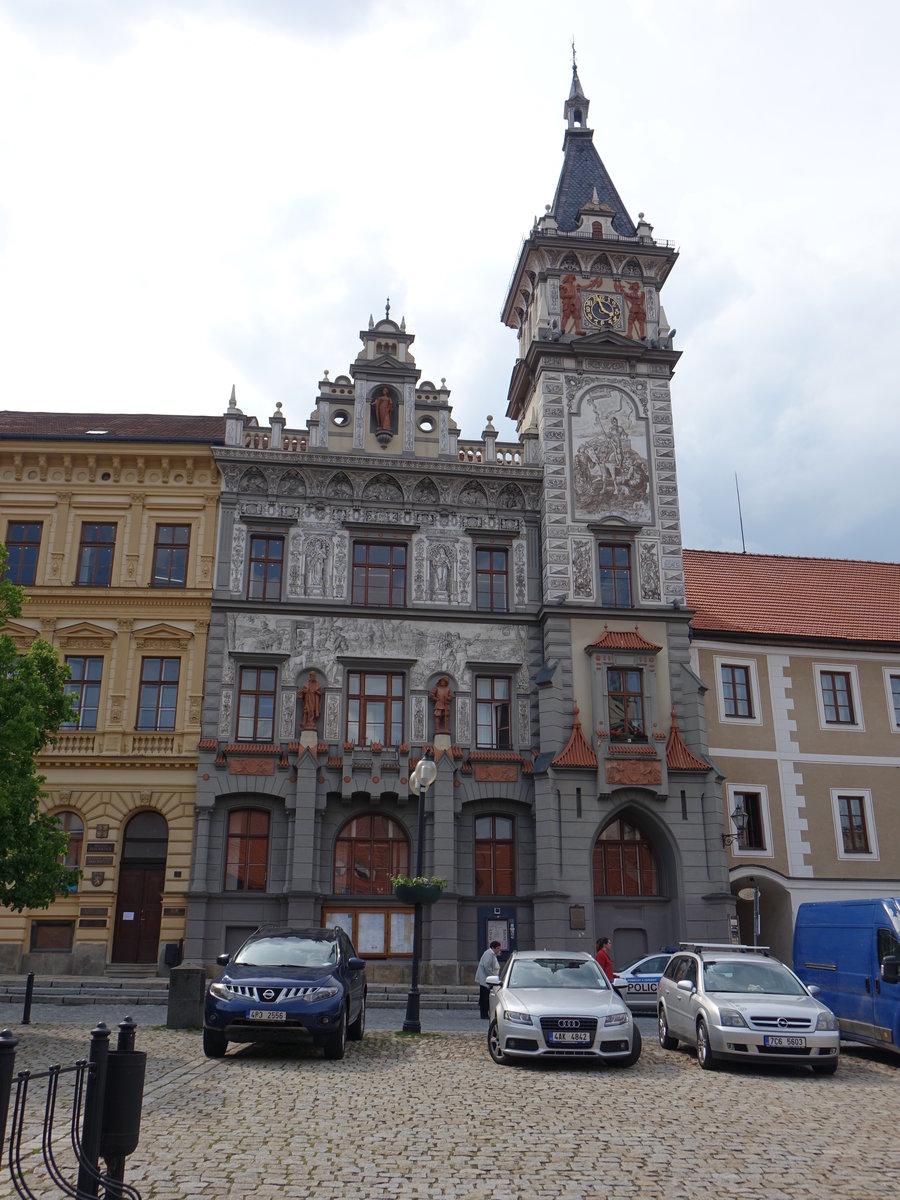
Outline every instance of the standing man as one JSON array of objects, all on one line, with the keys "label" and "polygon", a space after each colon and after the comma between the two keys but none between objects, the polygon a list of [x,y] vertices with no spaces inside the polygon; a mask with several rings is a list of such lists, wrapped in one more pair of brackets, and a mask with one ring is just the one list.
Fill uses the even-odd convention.
[{"label": "standing man", "polygon": [[490,989],[485,982],[489,976],[499,974],[500,967],[497,953],[501,947],[501,941],[493,940],[481,958],[476,971],[475,980],[479,985],[479,997],[480,1015],[482,1019],[489,1019],[489,1001]]},{"label": "standing man", "polygon": [[597,941],[595,959],[601,967],[611,983],[615,973],[610,953],[611,951],[611,938],[602,935]]}]

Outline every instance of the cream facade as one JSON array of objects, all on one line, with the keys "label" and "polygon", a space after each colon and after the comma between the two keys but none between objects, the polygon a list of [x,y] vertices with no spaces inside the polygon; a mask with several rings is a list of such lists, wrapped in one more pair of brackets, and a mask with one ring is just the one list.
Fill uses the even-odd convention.
[{"label": "cream facade", "polygon": [[211,448],[225,430],[221,419],[5,413],[0,414],[0,536],[10,551],[9,577],[24,586],[28,599],[21,617],[5,629],[23,650],[37,636],[52,643],[73,672],[69,689],[78,696],[79,716],[40,757],[38,769],[46,778],[45,808],[59,815],[70,836],[68,862],[84,871],[76,890],[58,898],[48,909],[3,914],[0,930],[0,970],[87,974],[114,970],[154,971],[164,966],[166,944],[178,948],[184,933],[190,867],[197,757],[217,520],[218,479]]}]

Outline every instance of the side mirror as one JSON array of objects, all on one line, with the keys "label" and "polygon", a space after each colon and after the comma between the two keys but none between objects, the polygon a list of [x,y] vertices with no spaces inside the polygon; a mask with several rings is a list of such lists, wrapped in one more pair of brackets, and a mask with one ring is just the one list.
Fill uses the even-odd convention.
[{"label": "side mirror", "polygon": [[348,961],[348,968],[351,970],[361,970],[366,968],[366,961],[360,957],[350,957]]},{"label": "side mirror", "polygon": [[216,963],[220,966],[225,967],[229,962],[231,957],[228,952],[224,952],[217,955],[216,959]]},{"label": "side mirror", "polygon": [[812,996],[817,996],[821,991],[820,985],[814,984],[810,984],[806,986],[808,991]]},{"label": "side mirror", "polygon": [[492,987],[500,986],[501,979],[499,975],[492,975],[485,978],[485,986]]},{"label": "side mirror", "polygon": [[885,957],[881,965],[881,973],[883,981],[889,983],[896,983],[900,982],[900,960],[897,956],[891,955]]},{"label": "side mirror", "polygon": [[678,990],[691,994],[696,990],[694,985],[689,979],[683,979],[678,981],[677,986]]}]

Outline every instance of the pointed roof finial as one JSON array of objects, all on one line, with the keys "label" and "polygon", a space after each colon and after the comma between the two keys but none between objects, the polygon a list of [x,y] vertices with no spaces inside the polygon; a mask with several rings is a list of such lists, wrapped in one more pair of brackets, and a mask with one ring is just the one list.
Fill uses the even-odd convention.
[{"label": "pointed roof finial", "polygon": [[386,301],[385,310],[385,314],[387,320],[390,316],[390,301],[389,296]]},{"label": "pointed roof finial", "polygon": [[233,384],[232,390],[229,401],[229,408],[236,408],[236,394],[235,385]]}]

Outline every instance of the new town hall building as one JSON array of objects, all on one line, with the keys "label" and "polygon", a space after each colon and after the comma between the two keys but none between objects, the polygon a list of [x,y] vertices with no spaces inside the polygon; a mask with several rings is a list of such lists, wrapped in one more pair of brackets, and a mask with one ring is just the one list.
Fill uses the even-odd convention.
[{"label": "new town hall building", "polygon": [[[404,321],[369,319],[343,373],[321,379],[308,423],[296,427],[279,410],[263,426],[231,400],[223,418],[0,415],[0,496],[12,575],[33,598],[11,633],[23,645],[42,635],[69,660],[80,717],[41,758],[50,808],[61,814],[83,882],[46,911],[4,917],[0,967],[75,972],[165,962],[165,947],[182,943],[185,961],[209,964],[262,922],[343,925],[382,978],[407,978],[414,912],[394,898],[390,877],[416,866],[418,805],[408,781],[419,757],[433,749],[438,777],[425,799],[423,870],[448,882],[424,920],[423,981],[465,982],[486,943],[592,949],[599,933],[611,934],[619,964],[681,938],[720,941],[749,932],[738,890],[760,888],[765,936],[787,957],[795,903],[819,895],[893,893],[898,875],[895,779],[900,760],[900,570],[892,564],[854,564],[682,551],[670,384],[678,359],[660,295],[678,254],[625,208],[594,147],[586,100],[575,72],[565,111],[564,160],[553,204],[525,238],[502,311],[519,342],[506,406],[519,440],[502,444],[489,416],[479,439],[462,439],[445,388],[422,378]],[[871,620],[854,622],[841,603],[850,579]]]}]

